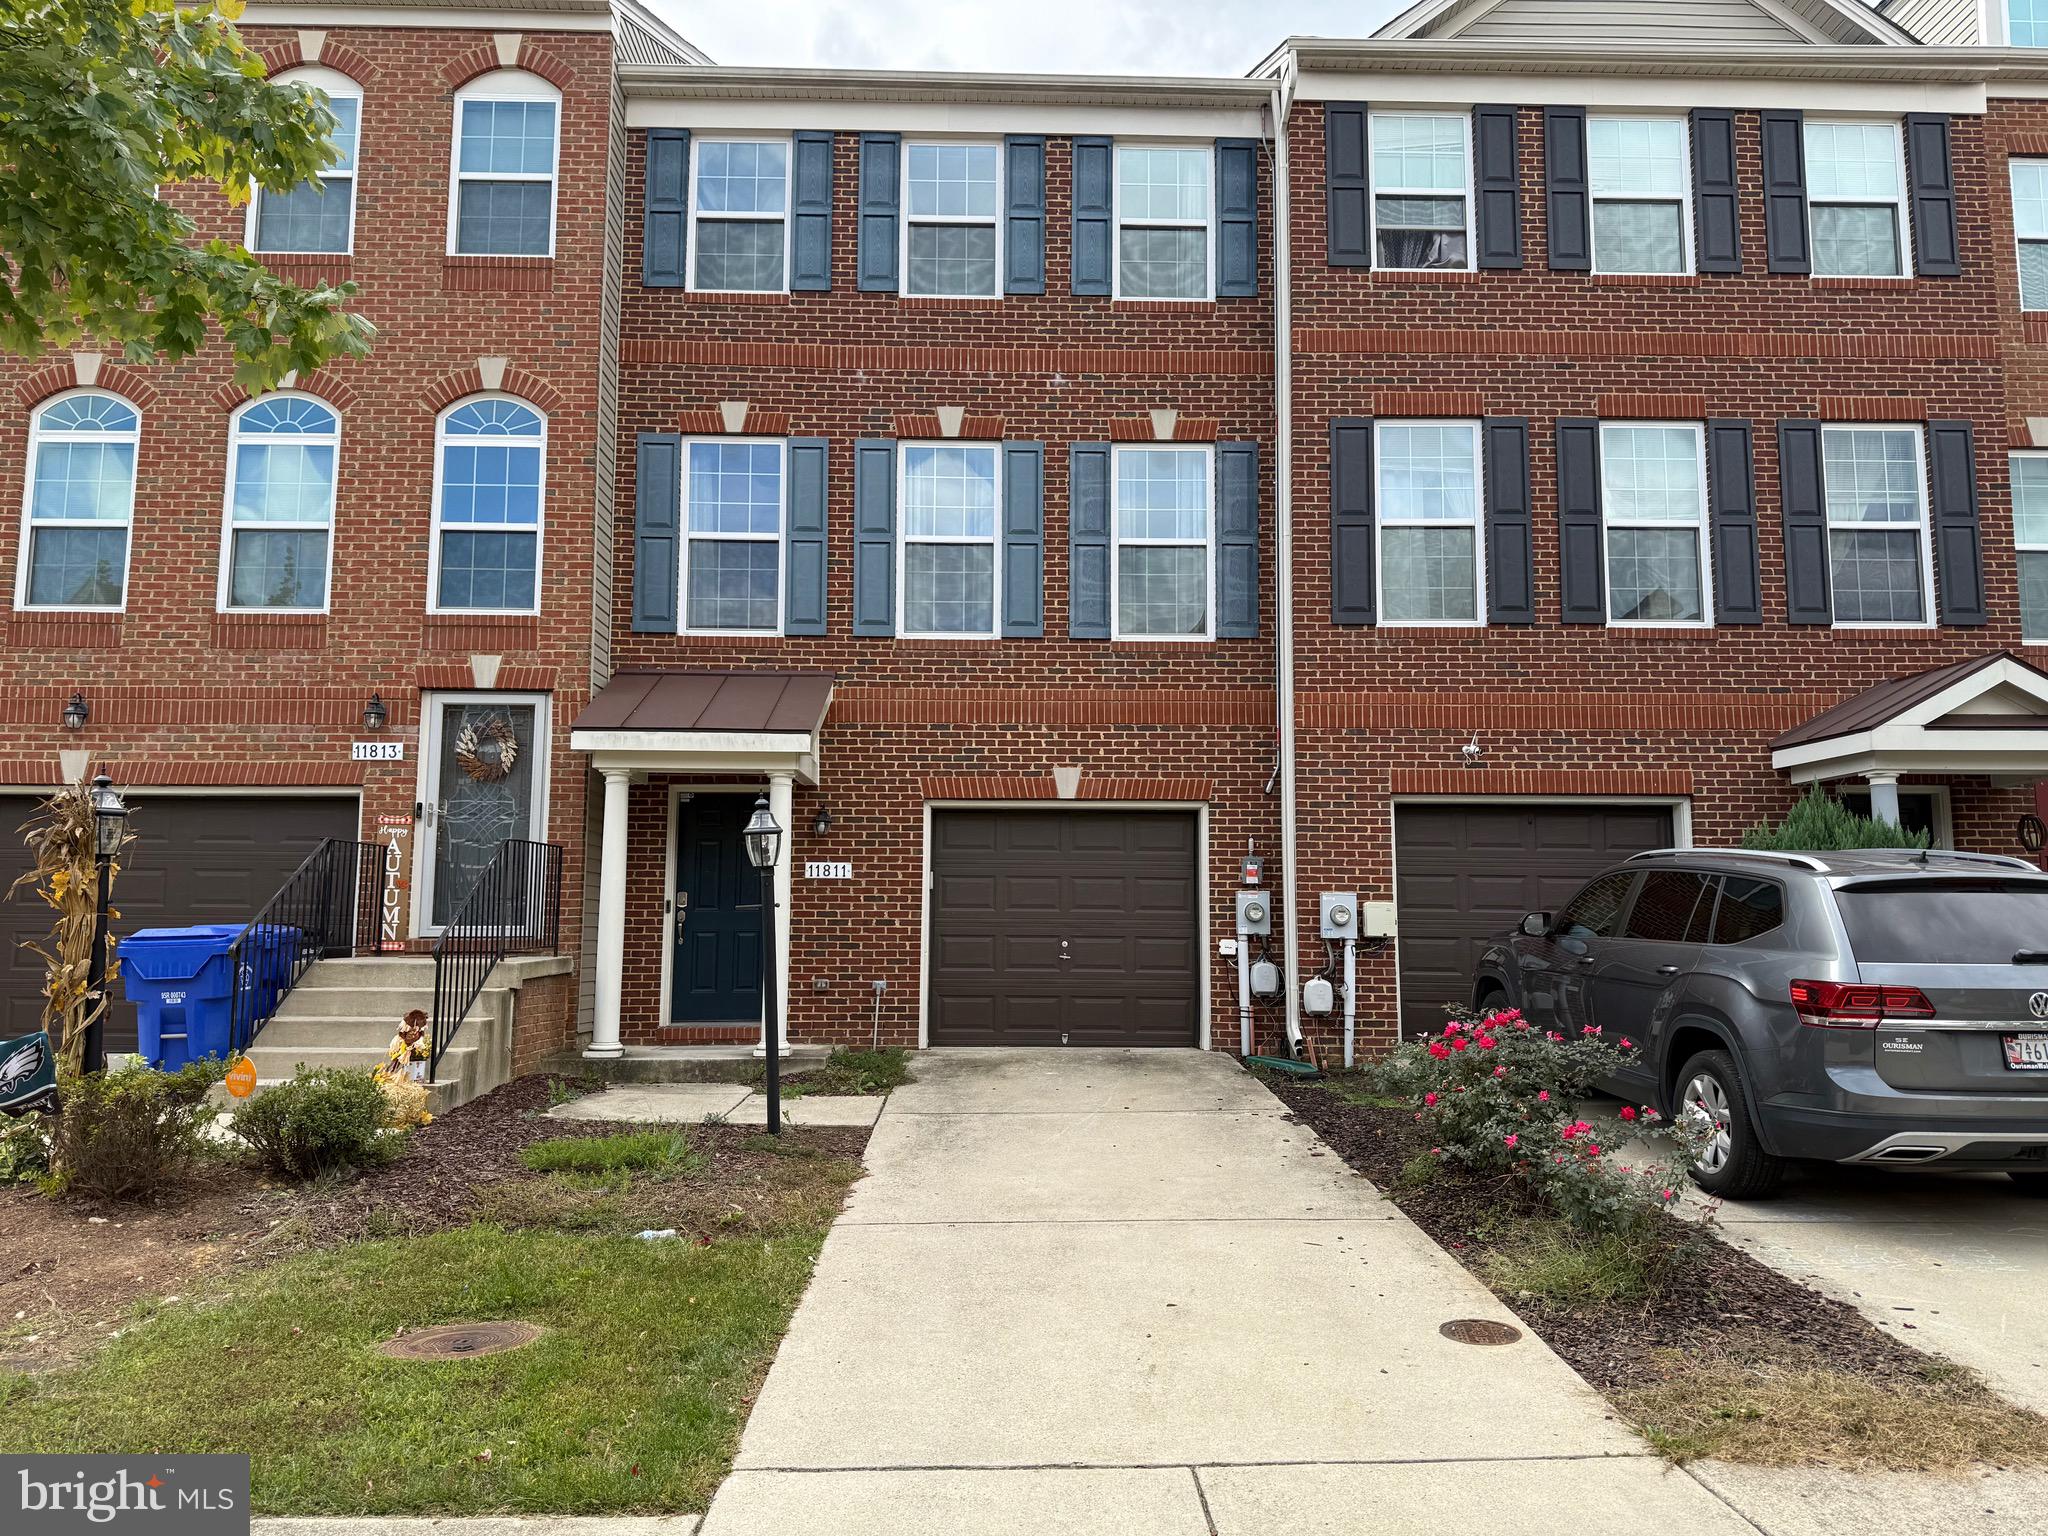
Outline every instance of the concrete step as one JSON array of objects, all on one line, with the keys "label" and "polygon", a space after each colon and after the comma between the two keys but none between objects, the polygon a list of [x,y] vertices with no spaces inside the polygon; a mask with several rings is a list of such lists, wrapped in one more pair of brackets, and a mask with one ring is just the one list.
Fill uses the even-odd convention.
[{"label": "concrete step", "polygon": [[275,1018],[365,1016],[391,1020],[394,1026],[410,1010],[417,1007],[431,1012],[433,1001],[430,972],[427,986],[370,986],[329,984],[318,967],[281,1002]]},{"label": "concrete step", "polygon": [[433,962],[431,956],[364,956],[321,960],[310,967],[301,983],[319,986],[408,987],[431,990],[433,975]]},{"label": "concrete step", "polygon": [[383,1049],[397,1032],[398,1020],[340,1016],[303,1016],[292,1018],[280,1016],[269,1023],[257,1037],[256,1048],[305,1047],[354,1047]]}]

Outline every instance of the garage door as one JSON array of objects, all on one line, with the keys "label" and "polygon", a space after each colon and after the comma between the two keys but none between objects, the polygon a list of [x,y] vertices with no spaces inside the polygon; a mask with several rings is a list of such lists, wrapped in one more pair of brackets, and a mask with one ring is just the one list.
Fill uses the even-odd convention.
[{"label": "garage door", "polygon": [[1527,911],[1555,911],[1586,879],[1635,852],[1672,845],[1672,812],[1660,807],[1535,805],[1414,805],[1396,807],[1397,947],[1403,1036],[1412,1037],[1442,1027],[1445,1004],[1469,1002],[1478,958],[1490,941],[1511,932]]},{"label": "garage door", "polygon": [[1183,1047],[1199,1043],[1196,816],[1187,812],[940,811],[933,818],[929,1034],[933,1045],[1041,1045]]},{"label": "garage door", "polygon": [[[359,811],[354,797],[272,797],[131,795],[131,827],[137,838],[115,886],[116,935],[142,928],[245,921],[252,917],[324,837],[356,837]],[[30,893],[0,903],[0,1035],[9,1036],[42,1027],[41,961],[19,946],[22,939],[48,934],[48,909]],[[31,817],[37,801],[29,796],[0,796],[0,894],[28,864],[26,852],[13,830]],[[117,1000],[107,1025],[109,1049],[132,1049],[135,1042],[135,1009]]]}]

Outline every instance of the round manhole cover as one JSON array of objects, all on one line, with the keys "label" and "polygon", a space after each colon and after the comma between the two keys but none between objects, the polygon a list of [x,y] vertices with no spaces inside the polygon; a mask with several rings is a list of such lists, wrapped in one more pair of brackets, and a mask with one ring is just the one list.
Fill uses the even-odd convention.
[{"label": "round manhole cover", "polygon": [[1458,1319],[1443,1323],[1438,1330],[1443,1336],[1454,1341],[1478,1345],[1506,1345],[1518,1341],[1522,1335],[1519,1330],[1509,1325],[1486,1319]]},{"label": "round manhole cover", "polygon": [[468,1359],[509,1351],[528,1345],[541,1336],[543,1329],[529,1323],[512,1321],[444,1325],[404,1334],[381,1345],[382,1353],[403,1360],[435,1360]]}]

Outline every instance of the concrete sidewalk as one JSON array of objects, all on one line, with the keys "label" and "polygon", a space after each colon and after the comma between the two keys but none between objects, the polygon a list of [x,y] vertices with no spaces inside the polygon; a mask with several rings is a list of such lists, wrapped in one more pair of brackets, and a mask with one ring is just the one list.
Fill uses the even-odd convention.
[{"label": "concrete sidewalk", "polygon": [[1583,1382],[1534,1337],[1492,1349],[1449,1341],[1437,1329],[1451,1318],[1511,1319],[1491,1294],[1394,1210],[1226,1056],[1189,1052],[930,1052],[919,1056],[918,1082],[891,1095],[868,1149],[870,1171],[832,1235],[746,1430],[736,1467],[706,1516],[702,1536],[946,1532],[1239,1536],[1323,1531],[1581,1533],[1680,1519],[1698,1536],[1756,1529],[1696,1480],[1654,1459]]}]

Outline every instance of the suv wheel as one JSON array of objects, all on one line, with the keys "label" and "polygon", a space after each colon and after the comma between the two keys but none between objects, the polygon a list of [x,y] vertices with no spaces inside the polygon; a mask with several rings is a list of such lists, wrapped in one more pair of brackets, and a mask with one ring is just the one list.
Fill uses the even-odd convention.
[{"label": "suv wheel", "polygon": [[2028,1171],[2009,1171],[2008,1176],[2021,1194],[2037,1198],[2048,1198],[2048,1173]]},{"label": "suv wheel", "polygon": [[1738,1200],[1761,1198],[1773,1192],[1784,1174],[1784,1161],[1763,1151],[1746,1104],[1740,1071],[1734,1057],[1725,1050],[1709,1050],[1694,1055],[1679,1072],[1674,1117],[1693,1126],[1705,1144],[1691,1169],[1693,1181],[1710,1196]]}]

